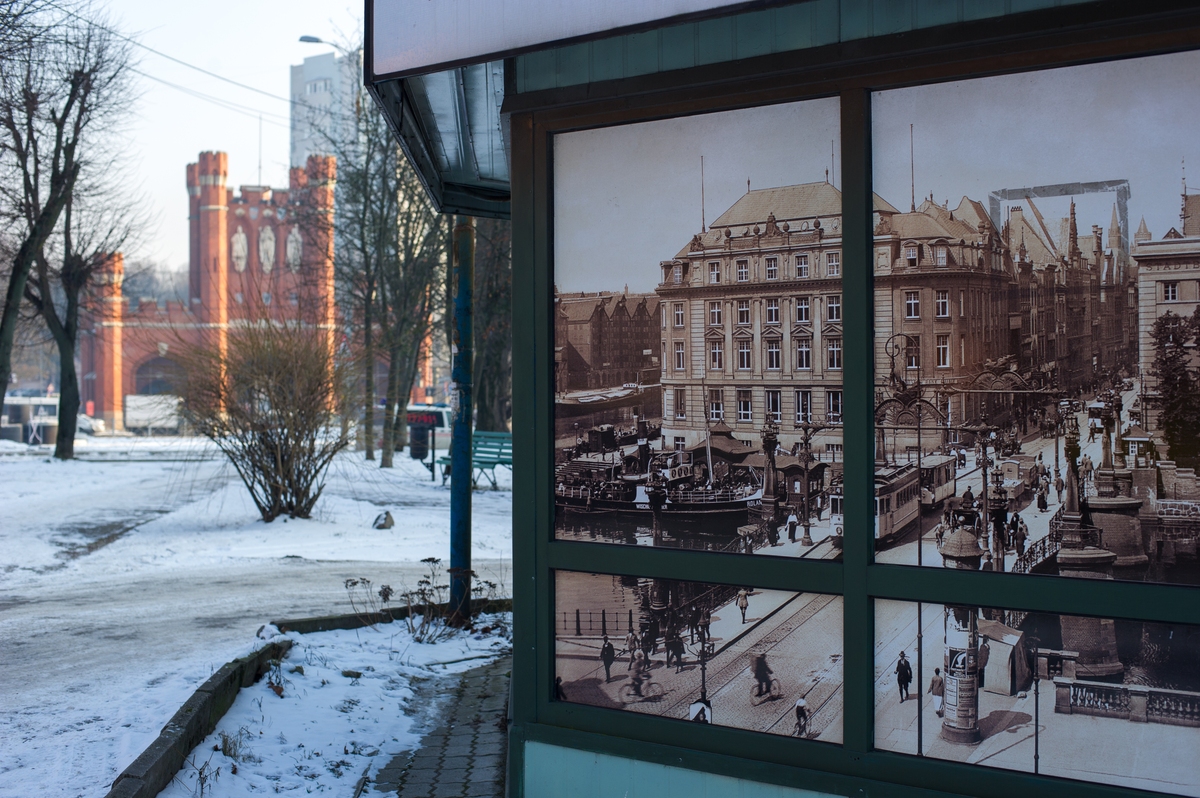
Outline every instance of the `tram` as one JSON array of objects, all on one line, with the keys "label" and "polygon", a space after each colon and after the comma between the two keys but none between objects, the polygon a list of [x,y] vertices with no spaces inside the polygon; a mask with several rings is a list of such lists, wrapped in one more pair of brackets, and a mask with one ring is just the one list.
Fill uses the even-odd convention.
[{"label": "tram", "polygon": [[889,542],[904,535],[919,523],[920,513],[920,496],[919,475],[915,462],[893,465],[876,466],[875,474],[875,536],[877,545]]},{"label": "tram", "polygon": [[954,455],[938,455],[923,456],[921,460],[920,501],[922,511],[941,505],[948,497],[956,495],[957,489],[956,477],[957,469],[957,461]]}]

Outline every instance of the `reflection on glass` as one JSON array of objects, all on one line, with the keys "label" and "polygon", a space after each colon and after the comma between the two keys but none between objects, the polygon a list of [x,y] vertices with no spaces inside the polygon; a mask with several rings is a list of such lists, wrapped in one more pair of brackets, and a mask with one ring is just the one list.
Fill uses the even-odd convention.
[{"label": "reflection on glass", "polygon": [[828,559],[840,557],[843,393],[841,254],[841,195],[829,167],[836,164],[838,102],[821,100],[794,104],[558,135],[555,142],[556,535],[561,538]]},{"label": "reflection on glass", "polygon": [[1200,795],[1200,773],[1195,766],[1195,753],[1200,750],[1200,627],[895,601],[876,601],[876,692],[875,747],[883,750],[1185,795]]},{"label": "reflection on glass", "polygon": [[[1181,54],[882,92],[873,96],[874,188],[891,201],[910,199],[906,213],[877,207],[874,218],[877,561],[924,566],[1200,584],[1196,545],[1200,527],[1200,487],[1192,472],[1200,462],[1200,393],[1194,390],[1200,367],[1188,352],[1200,341],[1200,198],[1184,186],[1181,206],[1179,163],[1158,157],[1160,152],[1189,153],[1200,118],[1200,53]],[[1106,107],[1108,123],[1063,131],[1013,121],[1068,116]],[[1168,116],[1145,113],[1159,107],[1187,109]]]},{"label": "reflection on glass", "polygon": [[836,743],[842,740],[842,601],[840,596],[770,590],[716,584],[560,571],[556,573],[556,700]]}]

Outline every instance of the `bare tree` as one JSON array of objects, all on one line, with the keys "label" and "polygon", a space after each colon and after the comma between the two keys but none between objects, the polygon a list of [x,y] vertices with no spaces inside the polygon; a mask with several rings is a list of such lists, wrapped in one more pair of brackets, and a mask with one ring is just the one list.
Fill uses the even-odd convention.
[{"label": "bare tree", "polygon": [[235,326],[229,330],[224,352],[216,342],[187,349],[181,357],[183,415],[198,432],[212,440],[228,458],[250,493],[264,521],[270,522],[281,515],[308,518],[323,489],[325,475],[334,456],[348,445],[349,438],[336,422],[345,386],[345,369],[329,348],[326,333],[318,327],[297,323],[283,324],[268,321]]},{"label": "bare tree", "polygon": [[35,32],[16,42],[0,63],[0,178],[0,211],[6,216],[13,254],[8,265],[8,282],[0,325],[0,397],[2,401],[11,368],[14,339],[28,279],[74,193],[82,169],[90,163],[89,145],[92,135],[123,112],[127,99],[128,46],[106,27],[85,20],[69,10],[58,16],[37,15],[40,26]]},{"label": "bare tree", "polygon": [[382,113],[360,86],[354,96],[353,113],[348,116],[319,109],[312,113],[330,115],[324,127],[327,149],[337,158],[339,175],[335,216],[335,267],[340,305],[351,325],[358,354],[355,361],[362,375],[362,405],[367,459],[374,459],[374,431],[377,402],[375,376],[377,362],[387,363],[381,467],[391,467],[395,449],[405,444],[404,414],[422,351],[443,302],[438,287],[447,254],[442,221],[433,210],[416,175],[398,147]]},{"label": "bare tree", "polygon": [[506,220],[478,219],[477,223],[475,272],[473,306],[475,349],[473,384],[476,429],[488,431],[508,431],[508,419],[511,414],[511,366],[512,352],[511,297],[512,272],[511,263],[511,223]]},{"label": "bare tree", "polygon": [[105,304],[94,300],[91,290],[105,271],[112,254],[123,249],[136,227],[132,203],[112,199],[109,192],[81,193],[80,183],[64,209],[60,234],[38,253],[32,275],[25,289],[25,297],[44,321],[55,342],[59,354],[60,392],[55,458],[72,459],[81,398],[79,375],[75,367],[81,306],[86,304],[93,315],[102,315],[108,310]]},{"label": "bare tree", "polygon": [[440,286],[446,269],[447,251],[442,217],[435,213],[415,172],[402,156],[395,185],[400,211],[397,217],[397,257],[381,274],[380,306],[386,325],[385,337],[388,349],[388,377],[381,459],[381,467],[392,467],[395,450],[407,444],[406,410],[423,350],[428,349],[436,317],[442,314]]}]

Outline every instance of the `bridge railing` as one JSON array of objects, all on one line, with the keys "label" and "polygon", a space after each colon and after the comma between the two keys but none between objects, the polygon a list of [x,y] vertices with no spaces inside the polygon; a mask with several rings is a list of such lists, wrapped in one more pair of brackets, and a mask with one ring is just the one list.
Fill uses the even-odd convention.
[{"label": "bridge railing", "polygon": [[1118,685],[1080,680],[1060,676],[1053,679],[1055,687],[1055,713],[1077,714],[1126,719],[1131,721],[1200,727],[1200,693],[1138,685]]}]

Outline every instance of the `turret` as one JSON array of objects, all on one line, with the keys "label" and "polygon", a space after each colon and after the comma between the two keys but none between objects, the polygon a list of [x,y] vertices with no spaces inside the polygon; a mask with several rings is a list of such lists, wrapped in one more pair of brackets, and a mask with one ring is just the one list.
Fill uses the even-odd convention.
[{"label": "turret", "polygon": [[113,253],[105,258],[97,276],[94,330],[92,359],[94,376],[93,396],[96,416],[102,419],[110,429],[123,430],[123,343],[124,301],[122,287],[124,275],[123,254]]},{"label": "turret", "polygon": [[226,187],[227,169],[227,154],[223,152],[201,152],[198,163],[189,167],[189,179],[195,167],[195,179],[199,192],[197,213],[199,218],[196,226],[197,240],[193,245],[197,253],[200,303],[197,314],[201,321],[216,326],[219,348],[224,352],[225,328],[228,318],[228,251],[227,216],[229,204],[229,192]]}]

